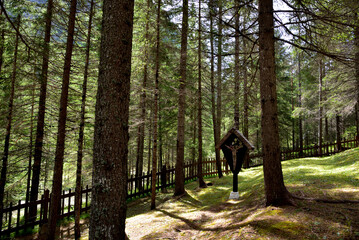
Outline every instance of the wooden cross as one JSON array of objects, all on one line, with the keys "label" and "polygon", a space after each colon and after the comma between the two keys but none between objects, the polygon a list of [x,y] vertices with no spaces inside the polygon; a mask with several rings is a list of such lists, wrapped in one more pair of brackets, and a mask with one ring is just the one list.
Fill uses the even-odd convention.
[{"label": "wooden cross", "polygon": [[232,151],[233,165],[233,171],[235,171],[236,167],[236,159],[237,161],[236,155],[237,151],[243,147],[243,145],[239,144],[241,145],[234,145],[230,146],[226,145],[225,146]]}]

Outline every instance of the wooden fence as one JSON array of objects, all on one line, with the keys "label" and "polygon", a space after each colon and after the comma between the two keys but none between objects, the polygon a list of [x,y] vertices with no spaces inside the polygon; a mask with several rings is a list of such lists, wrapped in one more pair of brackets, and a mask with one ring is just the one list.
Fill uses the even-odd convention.
[{"label": "wooden fence", "polygon": [[[328,143],[324,143],[320,146],[316,144],[312,146],[303,147],[302,149],[298,148],[296,149],[281,149],[281,159],[282,161],[299,158],[314,157],[320,157],[332,155],[345,150],[357,147],[359,146],[359,142],[358,138],[348,140],[344,138],[344,139],[339,142]],[[254,154],[250,156],[250,162],[249,166],[252,167],[259,166],[263,164],[263,154]]]},{"label": "wooden fence", "polygon": [[[3,210],[3,228],[1,232],[0,236],[9,234],[13,232],[17,232],[24,229],[38,225],[42,225],[42,224],[47,222],[49,215],[49,209],[51,197],[48,190],[42,195],[40,200],[24,203],[20,199],[17,205],[13,205],[11,202],[9,206]],[[63,191],[61,198],[60,219],[74,215],[74,205],[75,193],[71,189],[67,191]],[[90,208],[90,204],[91,190],[87,185],[86,188],[82,190],[82,204],[81,211],[84,212],[88,211]],[[36,206],[38,213],[35,220],[29,221],[27,218],[30,208]]]},{"label": "wooden fence", "polygon": [[[3,222],[0,236],[9,234],[15,232],[47,222],[51,195],[47,189],[40,200],[24,203],[20,201],[15,205],[11,203],[3,211]],[[281,150],[281,157],[282,161],[303,157],[318,157],[331,155],[347,149],[357,147],[358,143],[358,139],[350,140],[344,140],[340,142],[322,144],[322,146],[315,145],[310,147],[306,147],[302,149],[286,150]],[[149,172],[137,177],[131,175],[128,179],[128,200],[148,195],[151,193],[151,188],[152,174]],[[175,170],[174,166],[167,167],[163,166],[161,171],[157,172],[156,185],[157,190],[174,186],[175,182]],[[60,219],[74,215],[74,205],[75,193],[71,189],[61,194],[61,204]],[[204,176],[214,176],[218,173],[215,159],[208,159],[202,162],[202,167]],[[185,178],[185,182],[194,181],[197,177],[197,163],[186,163],[184,168]],[[84,212],[90,210],[91,190],[87,185],[82,191],[82,206],[81,211]],[[262,154],[251,154],[249,158],[250,162],[250,167],[253,167],[262,165]],[[36,219],[32,221],[27,220],[29,208],[36,206],[38,213]],[[228,164],[222,159],[221,168],[223,173],[229,173]]]},{"label": "wooden fence", "polygon": [[[152,174],[153,173],[149,172],[137,177],[131,175],[128,181],[128,199],[131,199],[147,195],[151,193],[151,188]],[[165,164],[160,171],[156,173],[156,189],[158,190],[174,186],[175,182],[175,167],[171,165],[168,169]],[[204,176],[213,176],[217,175],[216,161],[212,159],[208,159],[202,162],[202,170]],[[197,163],[186,163],[184,167],[185,180],[186,182],[196,180],[197,178]],[[222,172],[226,173],[230,172],[225,160],[221,160],[221,166]]]},{"label": "wooden fence", "polygon": [[[47,189],[38,201],[24,203],[21,199],[17,204],[10,203],[10,205],[3,210],[2,229],[0,233],[0,236],[7,235],[13,232],[18,232],[21,230],[38,225],[41,225],[47,222],[49,215],[49,209],[51,200],[51,196],[48,191]],[[127,197],[129,200],[147,195],[151,193],[152,173],[150,172],[138,177],[131,176],[128,180],[128,195]],[[61,219],[75,215],[74,210],[75,192],[70,189],[67,191],[63,191],[61,198],[61,205],[59,217]],[[176,169],[172,166],[167,169],[165,165],[160,172],[157,172],[156,187],[158,190],[174,186],[175,182],[174,175]],[[186,163],[184,170],[186,182],[192,181],[197,178],[197,163]],[[205,176],[213,176],[217,174],[217,170],[215,160],[207,160],[202,163],[204,177]],[[85,212],[90,209],[91,195],[91,190],[87,185],[86,188],[82,190],[82,203],[81,212]],[[29,209],[35,205],[37,209],[37,218],[31,221],[28,218]],[[223,173],[229,172],[228,167],[223,159],[221,163]]]}]

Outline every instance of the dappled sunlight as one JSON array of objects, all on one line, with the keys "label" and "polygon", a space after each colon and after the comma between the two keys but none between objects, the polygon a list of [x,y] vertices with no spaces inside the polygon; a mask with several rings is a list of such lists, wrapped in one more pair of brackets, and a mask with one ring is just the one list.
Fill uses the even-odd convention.
[{"label": "dappled sunlight", "polygon": [[[149,211],[149,201],[141,200],[138,204],[138,208],[145,208],[127,219],[126,231],[131,239],[240,239],[300,239],[352,239],[359,238],[359,204],[328,204],[309,201],[296,201],[296,207],[265,207],[264,185],[262,167],[242,170],[238,176],[240,199],[236,200],[228,200],[229,195],[232,190],[232,175],[226,175],[220,179],[216,178],[204,179],[214,184],[202,189],[198,187],[198,182],[193,182],[186,185],[187,194],[181,198],[173,198],[171,190],[167,195],[158,194],[159,202],[157,210]],[[304,197],[314,197],[338,200],[344,199],[351,200],[359,199],[359,187],[357,154],[359,150],[355,149],[334,156],[323,158],[298,159],[284,162],[283,168],[285,183],[291,193]],[[129,207],[129,212],[133,212],[132,208],[137,208],[135,204]]]}]

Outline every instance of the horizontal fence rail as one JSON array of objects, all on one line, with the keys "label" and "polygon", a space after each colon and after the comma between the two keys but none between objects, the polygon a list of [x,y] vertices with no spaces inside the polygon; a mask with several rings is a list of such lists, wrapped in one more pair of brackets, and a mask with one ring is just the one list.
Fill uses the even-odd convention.
[{"label": "horizontal fence rail", "polygon": [[[359,146],[359,139],[357,138],[349,140],[345,139],[338,142],[330,143],[324,143],[320,146],[316,144],[312,146],[303,147],[302,149],[298,148],[294,149],[281,149],[281,161],[289,160],[299,158],[314,157],[318,157],[329,156],[340,152],[346,150],[357,147]],[[249,158],[250,160],[249,166],[252,167],[263,165],[263,154],[260,153],[256,154],[250,154]]]},{"label": "horizontal fence rail", "polygon": [[[39,200],[31,202],[26,202],[19,200],[17,204],[10,203],[7,207],[3,209],[2,230],[1,228],[0,236],[7,235],[13,232],[17,232],[27,228],[46,223],[49,217],[49,212],[51,195],[47,189]],[[281,160],[283,161],[303,157],[318,157],[331,155],[348,149],[358,147],[358,142],[357,138],[353,140],[343,140],[339,142],[322,144],[321,146],[316,145],[299,149],[281,150]],[[148,172],[136,177],[132,175],[128,177],[127,183],[128,191],[127,199],[129,200],[148,195],[151,193],[152,176],[152,172]],[[174,186],[175,182],[175,170],[174,166],[168,166],[164,165],[159,172],[156,173],[156,189],[159,190]],[[60,219],[66,218],[74,215],[75,192],[70,189],[63,192],[61,196],[61,206],[59,214]],[[202,162],[202,171],[204,176],[214,176],[218,174],[216,162],[214,159],[207,159]],[[198,164],[195,162],[189,162],[184,165],[185,181],[189,182],[197,179],[197,172]],[[87,185],[81,192],[81,213],[86,212],[90,209],[91,195],[91,189]],[[249,154],[249,167],[259,166],[263,164],[263,154]],[[223,173],[230,173],[228,165],[225,160],[221,160],[221,169]],[[36,217],[30,220],[29,213],[29,208],[36,208],[37,212]]]}]

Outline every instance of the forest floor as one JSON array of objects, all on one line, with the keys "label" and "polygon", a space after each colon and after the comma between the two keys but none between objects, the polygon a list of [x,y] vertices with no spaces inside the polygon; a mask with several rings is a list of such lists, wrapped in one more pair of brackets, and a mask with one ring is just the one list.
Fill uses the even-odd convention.
[{"label": "forest floor", "polygon": [[[349,203],[342,204],[324,203],[306,200],[295,200],[296,206],[278,207],[265,206],[263,173],[262,166],[244,170],[238,174],[240,200],[227,200],[232,188],[232,175],[227,175],[220,179],[216,178],[207,178],[205,182],[214,184],[204,189],[198,189],[196,181],[185,185],[187,194],[180,198],[172,197],[173,193],[170,188],[167,193],[157,193],[157,209],[150,211],[150,198],[146,197],[129,203],[126,225],[126,231],[130,240],[145,239],[269,239],[359,239],[359,204]],[[297,196],[314,198],[342,200],[359,200],[359,149],[353,149],[333,156],[321,158],[310,158],[291,160],[282,163],[285,183],[289,191]],[[60,239],[73,239],[73,223],[69,223],[65,226],[61,226]],[[88,239],[88,220],[84,219],[83,224],[83,234],[81,239]]]}]

